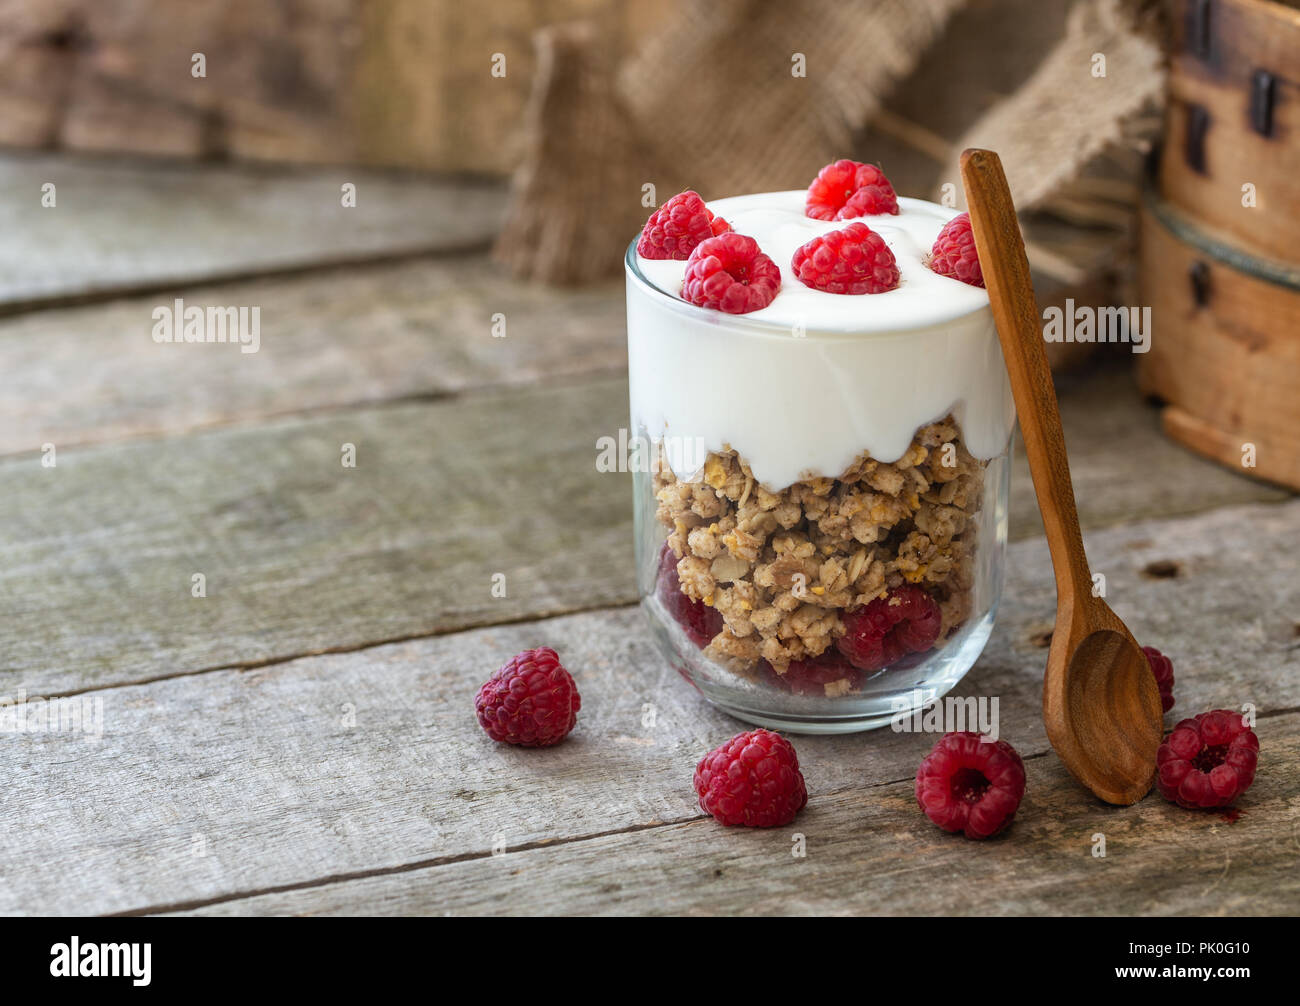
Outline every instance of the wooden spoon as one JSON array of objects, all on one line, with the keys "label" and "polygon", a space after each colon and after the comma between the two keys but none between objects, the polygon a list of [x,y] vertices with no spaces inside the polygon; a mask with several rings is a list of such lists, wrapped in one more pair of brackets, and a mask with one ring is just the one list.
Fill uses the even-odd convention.
[{"label": "wooden spoon", "polygon": [[1003,352],[1055,572],[1058,606],[1044,680],[1044,718],[1048,737],[1065,766],[1081,784],[1108,803],[1126,805],[1141,799],[1153,785],[1157,751],[1162,739],[1162,710],[1157,685],[1144,654],[1124,624],[1094,592],[1079,525],[1054,387],[1045,352],[1022,236],[999,157],[991,151],[970,148],[961,155],[961,172],[979,258]]}]

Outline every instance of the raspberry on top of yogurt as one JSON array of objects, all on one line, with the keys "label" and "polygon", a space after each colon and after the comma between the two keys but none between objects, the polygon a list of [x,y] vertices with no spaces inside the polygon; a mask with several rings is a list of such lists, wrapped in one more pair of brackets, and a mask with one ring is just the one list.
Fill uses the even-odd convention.
[{"label": "raspberry on top of yogurt", "polygon": [[780,270],[752,237],[729,231],[701,242],[695,248],[687,262],[682,289],[683,298],[698,306],[712,308],[731,314],[749,313],[767,307],[776,296],[781,284]]},{"label": "raspberry on top of yogurt", "polygon": [[969,213],[963,212],[952,219],[943,227],[932,246],[930,265],[931,270],[939,275],[950,277],[964,283],[981,288],[985,286],[975,244]]},{"label": "raspberry on top of yogurt", "polygon": [[730,230],[727,220],[715,216],[706,206],[699,194],[692,190],[687,190],[674,196],[652,213],[643,228],[637,244],[637,254],[643,258],[662,260],[687,260],[694,249],[703,241]]},{"label": "raspberry on top of yogurt", "polygon": [[[812,473],[836,479],[865,450],[879,462],[894,462],[908,450],[918,428],[950,414],[961,428],[963,446],[980,461],[1001,455],[1012,432],[1015,412],[986,290],[931,270],[931,253],[938,235],[959,212],[924,200],[897,197],[898,212],[847,220],[818,220],[805,214],[807,191],[799,189],[712,199],[703,207],[732,228],[692,247],[693,260],[647,258],[631,247],[628,262],[628,344],[633,422],[651,438],[665,437],[664,456],[678,479],[695,480],[707,451],[743,450],[756,483],[777,492]],[[857,231],[856,224],[876,235],[897,268],[897,285],[869,295],[847,296],[831,289],[836,277],[818,288],[819,268],[801,276],[794,256],[816,238],[833,245],[832,232]],[[702,237],[705,218],[692,201],[687,230]],[[727,270],[723,259],[732,245],[742,268]],[[793,424],[816,432],[808,437],[791,436]],[[704,452],[687,448],[702,440]]]},{"label": "raspberry on top of yogurt", "polygon": [[841,220],[870,215],[890,214],[895,216],[900,212],[897,197],[891,183],[877,166],[845,159],[841,159],[824,166],[807,190],[805,212],[808,217],[820,220]]},{"label": "raspberry on top of yogurt", "polygon": [[796,277],[807,287],[832,294],[853,295],[877,294],[887,292],[897,287],[900,275],[894,255],[879,235],[863,224],[855,222],[847,227],[813,239],[796,251],[790,264]]},{"label": "raspberry on top of yogurt", "polygon": [[[853,220],[817,220],[804,213],[805,193],[799,189],[721,198],[703,206],[716,220],[725,219],[731,230],[709,238],[703,237],[706,221],[697,209],[691,231],[703,238],[692,250],[731,235],[746,235],[777,267],[783,281],[770,297],[744,298],[744,316],[784,328],[841,333],[889,332],[943,325],[989,308],[987,290],[933,270],[933,249],[943,228],[958,215],[957,211],[921,199],[898,198],[898,213]],[[637,247],[635,257],[639,271],[652,286],[674,298],[698,304],[701,300],[684,293],[688,260],[645,257]],[[871,279],[857,273],[851,258],[860,250],[865,254],[858,267],[870,259]],[[797,262],[796,255],[820,238],[821,257],[808,254]],[[872,296],[844,296],[852,291]],[[873,237],[862,239],[863,229]]]}]

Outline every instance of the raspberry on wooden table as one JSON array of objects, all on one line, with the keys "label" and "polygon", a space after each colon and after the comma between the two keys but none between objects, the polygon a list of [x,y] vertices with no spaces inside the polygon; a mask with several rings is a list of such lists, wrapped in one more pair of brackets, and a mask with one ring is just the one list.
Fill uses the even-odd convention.
[{"label": "raspberry on wooden table", "polygon": [[868,671],[887,666],[910,653],[921,652],[930,648],[938,638],[942,618],[939,606],[932,596],[921,587],[908,584],[889,591],[885,597],[875,599],[864,606],[841,616],[846,632],[836,643],[837,648],[856,668]]},{"label": "raspberry on wooden table", "polygon": [[576,684],[570,674],[560,663],[556,652],[547,646],[520,652],[490,677],[477,694],[475,706],[480,725],[496,741],[528,747],[543,747],[558,743],[574,728],[581,701]]},{"label": "raspberry on wooden table", "polygon": [[1157,649],[1149,646],[1143,646],[1142,650],[1147,659],[1157,683],[1161,698],[1163,712],[1168,712],[1174,705],[1174,696],[1173,692],[1174,680],[1172,661]]},{"label": "raspberry on wooden table", "polygon": [[776,296],[781,284],[780,270],[769,256],[763,253],[753,238],[729,231],[704,241],[695,247],[687,261],[682,294],[685,300],[697,305],[733,314],[749,313],[768,306]]},{"label": "raspberry on wooden table", "polygon": [[962,731],[945,734],[921,763],[916,774],[915,792],[918,804],[932,822],[948,832],[961,832],[969,839],[986,839],[999,833],[1011,823],[1025,791],[1026,779],[1022,760],[1013,747],[1003,740],[992,741],[974,732]]},{"label": "raspberry on wooden table", "polygon": [[708,210],[699,194],[690,189],[674,196],[653,212],[644,226],[637,244],[637,254],[644,258],[685,260],[700,242],[731,229],[725,220]]},{"label": "raspberry on wooden table", "polygon": [[787,825],[806,804],[807,795],[797,756],[791,744],[778,734],[764,729],[757,729],[736,736],[701,759],[694,773],[694,786],[702,809],[726,826],[773,827]]},{"label": "raspberry on wooden table", "polygon": [[899,208],[895,192],[890,182],[877,166],[842,158],[823,167],[807,191],[805,214],[810,218],[822,220],[843,220],[866,215],[899,214]]},{"label": "raspberry on wooden table", "polygon": [[796,277],[806,286],[827,293],[853,295],[884,293],[899,286],[900,273],[894,256],[882,237],[861,223],[853,223],[843,229],[818,236],[797,249],[792,258],[791,267]]},{"label": "raspberry on wooden table", "polygon": [[930,268],[935,273],[952,278],[973,286],[985,287],[975,244],[969,213],[963,212],[952,219],[943,227],[932,246]]},{"label": "raspberry on wooden table", "polygon": [[1241,713],[1230,710],[1213,710],[1179,722],[1157,751],[1157,788],[1165,798],[1189,809],[1228,807],[1252,785],[1256,772],[1259,748],[1258,738],[1251,727],[1246,724]]}]

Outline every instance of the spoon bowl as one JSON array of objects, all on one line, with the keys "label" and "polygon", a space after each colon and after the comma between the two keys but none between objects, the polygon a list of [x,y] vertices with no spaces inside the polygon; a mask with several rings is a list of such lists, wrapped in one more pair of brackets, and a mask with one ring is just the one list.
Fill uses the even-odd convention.
[{"label": "spoon bowl", "polygon": [[1117,628],[1103,627],[1086,632],[1076,645],[1062,643],[1058,654],[1055,633],[1044,680],[1044,716],[1050,742],[1072,774],[1099,797],[1112,804],[1128,805],[1142,798],[1153,785],[1156,753],[1162,739],[1160,696],[1151,669],[1138,644],[1122,625]]}]

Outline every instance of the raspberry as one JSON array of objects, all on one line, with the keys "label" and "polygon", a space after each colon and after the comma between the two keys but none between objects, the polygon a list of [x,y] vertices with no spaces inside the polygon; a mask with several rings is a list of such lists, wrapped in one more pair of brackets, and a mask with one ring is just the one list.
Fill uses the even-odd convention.
[{"label": "raspberry", "polygon": [[1022,760],[1014,748],[1005,741],[991,741],[974,732],[950,732],[939,740],[917,769],[915,792],[918,804],[932,822],[948,832],[961,832],[969,839],[986,839],[999,833],[1011,823],[1025,791],[1026,779]]},{"label": "raspberry", "polygon": [[644,258],[686,260],[697,245],[708,238],[731,230],[729,223],[709,211],[698,193],[687,190],[674,196],[653,212],[644,226],[637,244],[637,254]]},{"label": "raspberry", "polygon": [[985,286],[974,240],[969,213],[963,212],[948,222],[941,230],[932,247],[930,265],[932,272],[981,288]]},{"label": "raspberry", "polygon": [[733,314],[747,313],[761,309],[771,303],[780,287],[781,278],[779,269],[769,256],[763,253],[753,238],[729,231],[703,241],[695,247],[688,260],[683,285],[683,297],[691,303]]},{"label": "raspberry", "polygon": [[581,701],[575,682],[551,648],[541,647],[519,653],[491,676],[478,692],[475,703],[479,723],[494,740],[527,747],[543,747],[556,744],[574,728]]},{"label": "raspberry", "polygon": [[1154,674],[1160,693],[1163,712],[1168,712],[1174,705],[1174,697],[1173,693],[1174,677],[1172,661],[1155,647],[1144,646],[1142,649]]},{"label": "raspberry", "polygon": [[785,673],[781,675],[766,661],[762,665],[765,680],[774,686],[799,695],[814,695],[820,697],[834,697],[860,688],[865,675],[835,651],[828,651],[815,658],[790,662]]},{"label": "raspberry", "polygon": [[1208,808],[1229,806],[1251,786],[1256,772],[1259,743],[1254,731],[1246,725],[1241,714],[1230,710],[1213,710],[1179,722],[1157,751],[1157,787],[1165,798],[1185,808]]},{"label": "raspberry", "polygon": [[694,786],[702,809],[726,826],[773,827],[788,824],[807,803],[807,792],[794,747],[779,734],[763,729],[756,729],[736,736],[704,756],[697,765],[694,776]]},{"label": "raspberry", "polygon": [[844,614],[843,621],[846,632],[836,643],[838,649],[855,667],[866,671],[875,670],[895,662],[909,653],[921,652],[930,648],[938,638],[941,625],[941,613],[937,602],[923,589],[914,585],[904,585],[854,611]]},{"label": "raspberry", "polygon": [[723,618],[717,610],[691,598],[682,592],[676,568],[677,558],[666,542],[661,548],[657,587],[657,593],[662,604],[696,646],[704,647],[723,629]]},{"label": "raspberry", "polygon": [[874,165],[842,159],[823,167],[807,191],[805,214],[810,218],[822,220],[843,220],[866,215],[899,214],[899,209],[896,195],[892,186],[881,170]]},{"label": "raspberry", "polygon": [[811,240],[796,250],[790,264],[795,276],[806,286],[826,293],[855,295],[880,293],[897,288],[900,274],[894,255],[881,237],[861,223],[854,223],[841,230],[827,233]]}]

